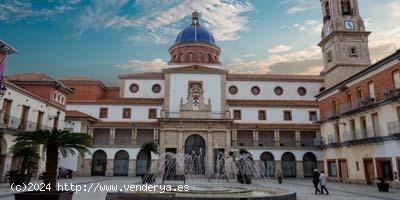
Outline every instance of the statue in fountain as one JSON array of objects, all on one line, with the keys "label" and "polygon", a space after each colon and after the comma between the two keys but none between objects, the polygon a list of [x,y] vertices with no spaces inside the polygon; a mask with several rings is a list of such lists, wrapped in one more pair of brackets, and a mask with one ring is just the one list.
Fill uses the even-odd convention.
[{"label": "statue in fountain", "polygon": [[229,156],[232,158],[234,163],[237,168],[238,172],[237,173],[237,179],[239,183],[251,184],[251,179],[253,175],[254,170],[253,161],[252,155],[245,149],[241,149],[238,151],[233,151],[229,152]]}]

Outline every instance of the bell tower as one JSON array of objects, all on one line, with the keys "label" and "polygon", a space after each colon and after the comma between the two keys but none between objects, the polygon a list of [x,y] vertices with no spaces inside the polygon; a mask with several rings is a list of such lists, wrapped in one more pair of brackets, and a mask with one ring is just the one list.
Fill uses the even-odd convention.
[{"label": "bell tower", "polygon": [[359,11],[358,0],[321,0],[323,15],[323,27],[321,35],[321,41],[318,45],[321,47],[323,55],[324,69],[322,72],[325,82],[325,87],[328,88],[348,78],[371,64],[368,45],[368,37],[370,32],[366,31],[363,19],[361,17]]}]

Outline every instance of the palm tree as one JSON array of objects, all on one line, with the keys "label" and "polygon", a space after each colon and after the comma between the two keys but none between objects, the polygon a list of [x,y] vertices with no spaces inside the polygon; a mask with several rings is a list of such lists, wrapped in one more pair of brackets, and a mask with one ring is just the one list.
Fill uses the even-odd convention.
[{"label": "palm tree", "polygon": [[56,191],[57,172],[58,166],[58,156],[60,152],[65,159],[69,154],[74,155],[78,152],[82,155],[87,152],[89,153],[88,147],[90,146],[91,142],[91,136],[87,134],[83,133],[72,133],[66,130],[58,130],[55,129],[51,130],[41,130],[30,132],[20,132],[15,134],[16,137],[15,142],[24,142],[28,144],[35,145],[43,145],[46,150],[46,160],[44,178],[44,185],[50,185],[50,191]]},{"label": "palm tree", "polygon": [[28,169],[27,175],[30,171],[30,167],[33,161],[31,160],[39,157],[39,146],[37,145],[30,144],[24,141],[21,141],[16,143],[10,148],[10,153],[17,157],[22,157],[23,160],[22,161],[20,170],[19,174],[24,175],[27,169]]},{"label": "palm tree", "polygon": [[143,144],[142,145],[140,151],[141,152],[145,153],[147,156],[147,172],[150,172],[151,166],[151,162],[152,158],[151,157],[151,153],[158,154],[158,145],[155,143],[151,141],[152,142],[147,142]]}]

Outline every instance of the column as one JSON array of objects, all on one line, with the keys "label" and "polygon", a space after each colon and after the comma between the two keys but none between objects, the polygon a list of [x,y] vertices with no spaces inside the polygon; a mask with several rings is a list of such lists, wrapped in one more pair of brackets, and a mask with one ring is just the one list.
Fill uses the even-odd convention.
[{"label": "column", "polygon": [[280,141],[279,130],[274,130],[274,138],[275,146],[280,146]]},{"label": "column", "polygon": [[237,147],[238,143],[237,145],[237,130],[232,130],[232,145],[233,147]]},{"label": "column", "polygon": [[6,180],[6,174],[11,168],[12,160],[12,156],[8,154],[3,154],[1,155],[0,156],[0,182],[8,182],[8,180]]},{"label": "column", "polygon": [[[180,129],[178,131],[178,144],[177,153],[179,160],[184,161],[184,146],[183,135],[183,131],[184,130]],[[178,165],[181,164],[177,162],[177,168],[176,173],[179,174],[184,174],[184,162],[183,165]]]},{"label": "column", "polygon": [[132,145],[136,145],[136,131],[137,130],[133,129],[131,131],[131,143]]},{"label": "column", "polygon": [[157,144],[159,144],[159,130],[157,129],[153,129],[153,141]]},{"label": "column", "polygon": [[297,147],[301,147],[301,141],[300,132],[301,131],[297,130],[295,132],[295,137],[296,145]]},{"label": "column", "polygon": [[137,144],[137,128],[135,128],[131,131],[133,131],[132,134],[132,143],[135,147]]},{"label": "column", "polygon": [[114,145],[115,135],[115,128],[111,128],[110,130],[109,137],[110,137],[109,141],[109,145],[112,145],[110,146]]},{"label": "column", "polygon": [[259,146],[259,142],[258,139],[259,141],[258,137],[259,139],[258,135],[258,131],[259,130],[255,129],[253,131],[253,145],[254,147],[258,147]]},{"label": "column", "polygon": [[207,134],[207,142],[206,146],[207,150],[206,158],[208,165],[206,168],[205,174],[208,176],[210,176],[213,171],[213,153],[213,148],[212,143],[213,145],[212,136],[212,132],[210,128],[209,127]]}]

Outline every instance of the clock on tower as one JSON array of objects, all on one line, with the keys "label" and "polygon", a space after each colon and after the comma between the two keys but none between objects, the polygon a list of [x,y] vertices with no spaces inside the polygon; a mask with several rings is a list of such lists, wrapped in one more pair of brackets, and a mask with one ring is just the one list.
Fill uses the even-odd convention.
[{"label": "clock on tower", "polygon": [[325,87],[328,88],[333,86],[360,71],[371,64],[368,45],[368,37],[370,32],[365,31],[364,22],[359,13],[358,0],[321,0],[323,15],[323,28],[319,45],[322,49],[324,65],[324,69],[322,73],[325,81]]}]

